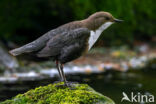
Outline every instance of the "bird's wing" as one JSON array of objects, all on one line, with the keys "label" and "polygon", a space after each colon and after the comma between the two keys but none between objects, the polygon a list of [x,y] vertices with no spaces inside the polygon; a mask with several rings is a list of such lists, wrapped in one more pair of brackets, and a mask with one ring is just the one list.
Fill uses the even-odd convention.
[{"label": "bird's wing", "polygon": [[55,56],[59,55],[61,50],[63,47],[71,45],[77,42],[78,42],[84,38],[85,38],[89,37],[90,31],[86,28],[79,28],[69,31],[64,32],[56,35],[56,36],[49,40],[45,48],[44,48],[39,52],[38,52],[37,56],[40,57],[44,57]]}]

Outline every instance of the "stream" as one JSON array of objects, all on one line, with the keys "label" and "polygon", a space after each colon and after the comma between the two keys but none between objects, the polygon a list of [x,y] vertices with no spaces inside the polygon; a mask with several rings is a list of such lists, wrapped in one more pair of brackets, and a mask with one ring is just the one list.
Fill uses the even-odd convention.
[{"label": "stream", "polygon": [[[120,102],[123,96],[122,93],[125,92],[129,97],[131,93],[132,92],[136,94],[138,93],[138,92],[142,94],[147,95],[151,94],[156,96],[156,89],[155,91],[156,86],[156,82],[155,77],[156,73],[155,70],[150,71],[144,70],[133,70],[126,72],[108,71],[103,73],[93,74],[74,74],[76,75],[69,74],[67,75],[67,79],[74,82],[75,81],[81,83],[86,83],[88,84],[97,91],[101,93],[106,96],[110,97],[112,99],[117,103],[115,104],[133,104],[126,101]],[[12,98],[14,96],[20,93],[23,93],[30,89],[40,86],[46,85],[53,82],[58,80],[57,76],[52,78],[42,79],[25,81],[16,83],[12,83],[0,84],[0,101],[1,101]],[[132,103],[135,104],[145,104],[147,103]],[[153,103],[149,103],[147,104],[152,104]]]}]

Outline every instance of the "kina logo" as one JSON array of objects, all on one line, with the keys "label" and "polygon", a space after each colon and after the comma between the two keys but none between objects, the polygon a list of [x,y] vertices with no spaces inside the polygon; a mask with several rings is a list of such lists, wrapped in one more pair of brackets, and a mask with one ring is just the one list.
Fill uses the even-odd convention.
[{"label": "kina logo", "polygon": [[155,98],[154,100],[154,95],[150,94],[146,95],[147,94],[144,95],[139,92],[135,94],[133,93],[135,92],[131,92],[130,96],[128,96],[124,91],[122,94],[123,96],[121,100],[121,102],[128,101],[129,102],[133,102],[131,103],[136,102],[145,103],[149,103],[154,102]]}]

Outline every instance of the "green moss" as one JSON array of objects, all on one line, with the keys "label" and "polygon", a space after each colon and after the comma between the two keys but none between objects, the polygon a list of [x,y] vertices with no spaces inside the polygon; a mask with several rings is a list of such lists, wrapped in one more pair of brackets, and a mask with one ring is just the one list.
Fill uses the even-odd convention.
[{"label": "green moss", "polygon": [[55,84],[50,84],[47,86],[39,87],[35,89],[31,90],[30,90],[27,92],[26,93],[17,95],[17,96],[10,100],[7,100],[1,103],[0,104],[114,104],[114,102],[110,99],[109,98],[102,95],[93,90],[92,88],[85,84],[73,84],[75,85],[71,88],[73,89],[61,86],[63,87],[55,87],[61,85],[64,83],[59,83]]}]

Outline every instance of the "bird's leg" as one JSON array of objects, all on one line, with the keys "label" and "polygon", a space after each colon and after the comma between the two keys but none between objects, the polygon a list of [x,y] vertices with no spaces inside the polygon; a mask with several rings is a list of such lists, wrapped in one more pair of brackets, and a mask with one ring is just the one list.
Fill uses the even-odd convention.
[{"label": "bird's leg", "polygon": [[58,61],[56,61],[56,66],[59,73],[60,81],[63,81],[63,76],[61,72],[61,70],[59,66],[60,66]]},{"label": "bird's leg", "polygon": [[61,74],[62,72],[63,80],[65,85],[68,86],[67,83],[67,82],[63,69],[64,65],[62,64],[60,64]]},{"label": "bird's leg", "polygon": [[73,82],[69,83],[71,82],[67,82],[63,69],[64,65],[58,61],[56,61],[56,63],[58,70],[61,80],[62,81],[64,82],[64,85],[58,85],[58,87],[62,86],[66,86],[72,88],[72,84],[78,84],[76,83],[71,83]]}]

